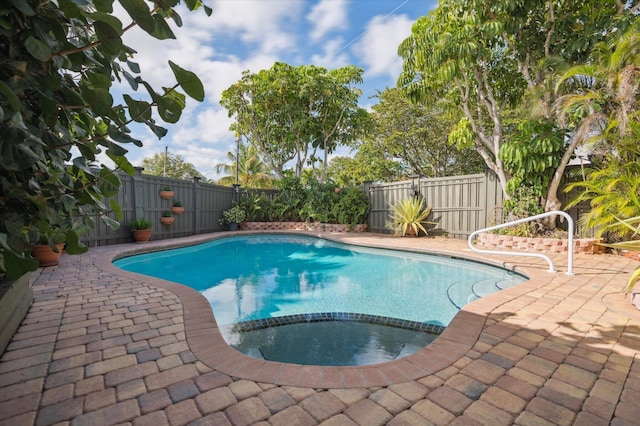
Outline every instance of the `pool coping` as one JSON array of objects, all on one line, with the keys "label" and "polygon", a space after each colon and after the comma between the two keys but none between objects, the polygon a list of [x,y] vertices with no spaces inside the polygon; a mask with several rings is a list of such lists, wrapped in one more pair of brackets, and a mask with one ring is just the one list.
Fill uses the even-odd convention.
[{"label": "pool coping", "polygon": [[401,250],[413,252],[446,256],[452,258],[470,260],[511,270],[527,276],[529,280],[521,284],[484,297],[463,307],[446,328],[431,344],[403,358],[378,364],[345,367],[290,364],[253,358],[234,349],[227,344],[219,329],[208,301],[199,292],[184,285],[123,270],[112,264],[114,260],[131,255],[189,246],[238,235],[271,234],[291,234],[311,236],[351,245],[398,250],[391,239],[387,242],[379,241],[375,244],[361,244],[344,238],[347,234],[335,234],[299,231],[240,231],[232,233],[207,234],[199,236],[156,241],[144,244],[113,246],[110,255],[95,259],[95,265],[104,271],[114,275],[135,280],[146,285],[156,286],[171,291],[181,300],[183,306],[185,335],[191,351],[206,366],[234,377],[279,385],[319,388],[356,388],[386,386],[420,379],[445,369],[467,354],[471,350],[481,334],[489,313],[500,306],[541,287],[546,283],[544,273],[538,269],[512,265],[469,252],[468,256],[446,251],[414,248]]}]

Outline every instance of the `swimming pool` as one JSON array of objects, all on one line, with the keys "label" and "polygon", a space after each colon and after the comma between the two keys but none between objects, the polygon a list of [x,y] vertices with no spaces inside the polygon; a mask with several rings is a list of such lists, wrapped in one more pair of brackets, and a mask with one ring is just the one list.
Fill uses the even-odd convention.
[{"label": "swimming pool", "polygon": [[190,286],[205,296],[211,305],[217,322],[227,342],[233,346],[238,344],[242,336],[233,325],[272,318],[294,317],[300,315],[338,312],[367,315],[416,323],[424,323],[445,327],[463,305],[485,295],[523,282],[525,278],[509,271],[474,262],[439,256],[383,249],[377,249],[341,244],[318,238],[291,234],[271,234],[228,237],[195,246],[133,256],[115,261],[115,265],[123,269],[173,281]]}]

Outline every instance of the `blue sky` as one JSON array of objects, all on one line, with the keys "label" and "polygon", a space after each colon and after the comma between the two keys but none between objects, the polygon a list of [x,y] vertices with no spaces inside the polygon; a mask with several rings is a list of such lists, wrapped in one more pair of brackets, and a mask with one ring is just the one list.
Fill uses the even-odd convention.
[{"label": "blue sky", "polygon": [[[134,59],[142,67],[142,76],[158,89],[163,85],[172,85],[174,81],[167,61],[170,60],[198,74],[205,86],[206,98],[203,104],[190,100],[179,123],[167,126],[169,134],[160,140],[144,128],[134,128],[135,136],[143,140],[144,148],[131,148],[128,157],[134,165],[139,165],[142,159],[165,150],[182,156],[208,178],[217,179],[214,165],[226,161],[226,153],[235,149],[234,135],[228,130],[231,120],[219,103],[222,91],[240,79],[244,69],[254,72],[270,68],[277,60],[293,65],[312,64],[332,69],[352,64],[364,68],[362,107],[368,107],[376,101],[371,98],[378,90],[394,86],[401,69],[401,62],[396,53],[400,42],[410,34],[411,25],[437,5],[434,0],[204,0],[214,11],[209,18],[201,10],[194,13],[180,12],[184,26],[175,29],[177,40],[156,41],[138,29],[127,32],[124,42],[139,52]],[[122,17],[123,24],[130,20]]]}]

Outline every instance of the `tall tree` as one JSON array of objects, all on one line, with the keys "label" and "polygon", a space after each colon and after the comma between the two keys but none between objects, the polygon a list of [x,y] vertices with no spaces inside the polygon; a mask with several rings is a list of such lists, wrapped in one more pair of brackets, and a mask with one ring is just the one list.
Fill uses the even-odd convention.
[{"label": "tall tree", "polygon": [[[527,95],[534,118],[540,118],[542,123],[556,120],[553,107],[557,99],[554,81],[559,68],[585,61],[592,46],[612,32],[627,25],[634,15],[636,1],[623,3],[615,0],[546,1],[480,0],[441,0],[438,7],[414,24],[411,35],[400,45],[399,51],[404,61],[404,69],[397,83],[417,100],[434,93],[460,108],[464,116],[451,134],[453,140],[462,145],[473,145],[483,158],[489,168],[496,173],[506,198],[511,197],[506,185],[510,177],[499,154],[505,140],[505,132],[509,131],[502,120],[505,109],[520,105]],[[556,191],[566,163],[565,156],[553,174],[542,201],[546,211],[561,208]],[[567,147],[570,157],[574,147]]]},{"label": "tall tree", "polygon": [[[130,134],[128,125],[133,122],[144,123],[160,138],[168,131],[156,124],[155,116],[170,124],[178,121],[188,96],[199,101],[204,99],[204,88],[196,75],[169,61],[176,81],[158,92],[142,78],[139,65],[134,62],[135,51],[122,43],[123,34],[136,25],[156,39],[176,38],[165,19],[171,17],[178,26],[182,21],[174,8],[180,1],[156,1],[120,0],[127,22],[123,23],[113,12],[113,0],[57,1],[18,0],[1,2],[0,12],[0,272],[5,271],[11,279],[37,267],[37,263],[23,254],[30,248],[30,238],[46,237],[51,245],[53,233],[65,233],[68,253],[82,252],[78,234],[92,225],[96,214],[109,226],[118,226],[107,214],[108,210],[101,200],[116,194],[120,184],[117,173],[98,161],[97,153],[103,152],[116,164],[116,168],[132,174],[134,170],[125,155],[127,151],[121,144],[133,143],[141,147],[141,142]],[[124,93],[124,104],[117,104],[111,94],[114,82],[126,80],[133,91],[145,88],[144,101]],[[199,0],[184,0],[188,10],[195,10],[202,6]],[[112,200],[111,209],[119,214],[120,207]],[[204,6],[205,13],[211,14],[212,10]]]},{"label": "tall tree", "polygon": [[227,163],[216,164],[216,172],[227,174],[218,180],[219,185],[231,186],[237,183],[246,188],[259,188],[268,189],[273,188],[273,179],[266,164],[260,158],[257,154],[256,148],[252,145],[238,143],[238,155],[233,152],[227,152]]},{"label": "tall tree", "polygon": [[270,70],[261,70],[256,74],[245,71],[241,80],[224,91],[221,103],[235,119],[232,130],[246,137],[278,177],[282,177],[286,162],[294,161],[295,175],[300,177],[304,166],[313,166],[320,160],[316,155],[320,150],[323,154],[323,171],[327,166],[327,158],[338,146],[349,144],[359,136],[366,114],[357,104],[361,91],[353,86],[362,82],[362,70],[352,66],[331,70],[311,65],[295,67],[278,62]]},{"label": "tall tree", "polygon": [[192,163],[186,162],[182,156],[178,154],[168,153],[157,153],[152,157],[144,158],[142,161],[142,166],[145,174],[157,176],[164,176],[177,179],[189,180],[194,177],[205,178],[196,168]]},{"label": "tall tree", "polygon": [[377,151],[400,162],[407,175],[416,174],[428,177],[438,177],[480,172],[484,170],[484,163],[476,151],[467,147],[460,148],[448,142],[448,134],[459,118],[459,112],[441,109],[437,104],[436,99],[427,99],[415,104],[401,89],[394,88],[378,93],[379,103],[373,106],[371,115],[374,130],[361,144],[378,145]]}]

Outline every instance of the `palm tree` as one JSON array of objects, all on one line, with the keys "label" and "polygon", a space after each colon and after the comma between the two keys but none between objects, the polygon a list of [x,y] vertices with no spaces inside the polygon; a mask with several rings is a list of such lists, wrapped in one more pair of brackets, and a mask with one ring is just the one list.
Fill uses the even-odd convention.
[{"label": "palm tree", "polygon": [[273,178],[266,164],[260,159],[254,146],[238,143],[238,160],[236,163],[236,153],[232,152],[227,153],[228,162],[216,165],[216,173],[223,173],[227,174],[218,180],[218,184],[223,185],[230,186],[237,183],[246,188],[257,188],[268,189],[273,188]]},{"label": "palm tree", "polygon": [[576,188],[583,190],[568,206],[575,205],[580,201],[589,200],[593,209],[580,219],[583,224],[595,229],[598,235],[606,231],[622,237],[628,231],[623,221],[640,215],[640,154],[637,147],[637,141],[640,136],[640,112],[637,101],[640,91],[640,21],[636,21],[626,32],[606,43],[599,43],[593,50],[591,63],[570,68],[559,80],[559,85],[567,85],[573,90],[559,99],[558,106],[560,120],[564,122],[575,121],[573,144],[588,144],[593,151],[598,150],[604,158],[603,167],[599,170],[591,172],[584,182],[577,182],[567,186],[566,191]]},{"label": "palm tree", "polygon": [[611,38],[608,43],[601,42],[595,45],[590,63],[572,67],[561,76],[556,87],[569,86],[569,93],[559,98],[556,106],[562,123],[578,119],[574,138],[578,144],[586,142],[603,142],[617,144],[627,142],[630,137],[634,138],[634,130],[640,121],[639,112],[637,107],[638,87],[640,75],[640,21],[636,21],[622,36]]}]

